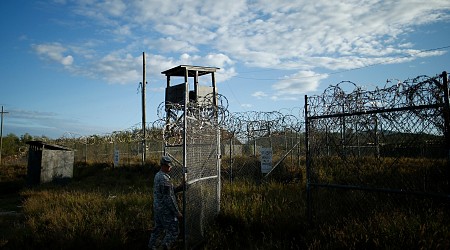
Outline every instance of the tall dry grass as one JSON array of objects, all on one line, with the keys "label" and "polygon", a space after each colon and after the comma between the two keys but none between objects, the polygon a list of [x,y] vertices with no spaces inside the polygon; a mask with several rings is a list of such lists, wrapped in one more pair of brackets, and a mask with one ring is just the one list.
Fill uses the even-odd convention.
[{"label": "tall dry grass", "polygon": [[[223,180],[220,214],[205,233],[205,241],[200,249],[415,249],[450,249],[450,226],[449,205],[444,202],[437,202],[431,199],[420,201],[383,194],[368,195],[357,192],[344,192],[317,190],[315,223],[310,226],[307,222],[305,185],[300,183],[285,184],[275,181],[257,184],[253,181],[234,181]],[[45,184],[38,187],[22,187],[15,202],[20,201],[20,216],[10,217],[7,222],[0,218],[1,249],[145,249],[153,225],[152,218],[152,181],[155,171],[152,167],[132,166],[117,168],[102,164],[100,165],[76,165],[73,179],[68,184]],[[349,208],[339,208],[335,206],[343,199],[348,200]],[[363,209],[363,213],[356,213],[357,209]]]},{"label": "tall dry grass", "polygon": [[136,167],[118,168],[114,169],[106,165],[85,166],[79,165],[75,167],[74,180],[64,185],[49,183],[37,187],[25,188],[19,193],[23,200],[22,207],[23,216],[20,222],[15,224],[16,235],[8,240],[4,247],[8,249],[71,249],[89,248],[104,249],[142,248],[146,246],[152,224],[152,200],[150,187],[152,180],[153,171],[148,168]]}]

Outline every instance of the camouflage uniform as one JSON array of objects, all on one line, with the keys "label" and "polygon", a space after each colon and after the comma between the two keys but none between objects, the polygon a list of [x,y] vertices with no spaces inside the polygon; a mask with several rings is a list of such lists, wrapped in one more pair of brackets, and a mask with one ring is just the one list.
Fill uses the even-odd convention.
[{"label": "camouflage uniform", "polygon": [[178,238],[178,220],[177,216],[180,212],[175,195],[175,192],[180,190],[174,190],[169,174],[160,171],[155,175],[153,188],[154,200],[153,204],[155,225],[148,244],[149,248],[153,248],[156,246],[156,242],[164,232],[166,233],[164,238],[161,243],[161,245],[167,248]]}]

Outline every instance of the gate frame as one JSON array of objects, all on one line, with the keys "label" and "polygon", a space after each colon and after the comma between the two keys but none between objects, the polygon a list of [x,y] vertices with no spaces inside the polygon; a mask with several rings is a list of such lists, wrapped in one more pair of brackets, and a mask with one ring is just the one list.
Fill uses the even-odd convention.
[{"label": "gate frame", "polygon": [[[186,65],[181,65],[162,72],[161,73],[166,75],[167,80],[167,84],[165,96],[166,104],[169,102],[180,104],[183,110],[182,132],[183,130],[182,139],[182,147],[183,154],[182,169],[182,182],[187,184],[183,186],[183,206],[182,210],[184,218],[186,218],[186,199],[187,185],[194,183],[195,182],[213,178],[217,178],[217,192],[216,197],[217,201],[217,215],[220,210],[220,202],[221,184],[220,169],[221,165],[220,158],[221,153],[220,150],[220,127],[216,126],[216,141],[217,153],[216,160],[217,176],[211,176],[195,180],[188,183],[187,178],[188,168],[187,163],[187,146],[188,126],[187,117],[189,104],[195,102],[199,104],[205,96],[201,96],[201,86],[199,86],[199,76],[211,74],[212,101],[212,105],[214,109],[214,113],[213,118],[217,124],[218,115],[217,102],[218,95],[216,85],[215,72],[221,68],[213,67],[209,67]],[[171,87],[177,87],[180,88],[174,91],[170,91],[171,76],[184,77],[184,83],[179,84]],[[183,241],[184,249],[187,249],[188,242],[186,230],[187,230],[187,224],[185,219],[183,219]],[[194,87],[193,91],[190,91],[189,87],[189,77],[194,78],[193,87]],[[169,122],[170,109],[166,107],[166,126]],[[169,146],[166,143],[164,146],[164,155],[168,155],[166,150]],[[184,93],[180,96],[180,89]]]}]

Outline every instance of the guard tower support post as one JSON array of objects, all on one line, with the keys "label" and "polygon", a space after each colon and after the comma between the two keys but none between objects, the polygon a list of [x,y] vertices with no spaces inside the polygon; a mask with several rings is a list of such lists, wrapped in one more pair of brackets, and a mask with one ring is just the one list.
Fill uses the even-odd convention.
[{"label": "guard tower support post", "polygon": [[[171,80],[170,79],[170,75],[166,75],[167,81],[165,102],[167,106],[167,98],[168,94],[167,93],[167,89],[169,89]],[[165,125],[166,127],[170,120],[170,110],[166,108],[166,117]],[[163,141],[163,155],[166,155],[167,153],[165,144]],[[162,129],[167,129],[165,128],[164,128]]]},{"label": "guard tower support post", "polygon": [[[183,183],[187,183],[187,135],[188,135],[187,131],[188,127],[187,120],[187,112],[188,108],[187,108],[189,101],[189,71],[186,67],[185,69],[184,76],[184,85],[185,83],[184,91],[184,106],[183,104],[184,109],[183,130],[183,160],[182,175]],[[182,208],[184,218],[186,215],[186,202],[187,198],[186,193],[186,185],[184,185],[183,188],[183,208]],[[187,248],[187,240],[186,235],[187,225],[185,221],[183,223],[183,233],[184,231],[183,239],[183,243],[186,250]],[[197,73],[196,76],[198,76]],[[194,80],[197,81],[197,79]]]},{"label": "guard tower support post", "polygon": [[[217,145],[217,167],[217,173],[218,177],[217,186],[217,196],[216,198],[218,202],[217,203],[217,213],[221,212],[220,211],[221,185],[221,146],[220,142],[221,140],[220,136],[221,134],[220,127],[217,127],[216,129],[217,137],[217,141],[216,139]],[[212,89],[213,93],[213,106],[215,110],[215,111],[214,120],[215,118],[217,123],[219,118],[218,115],[218,109],[216,85],[215,72],[211,72]]]}]

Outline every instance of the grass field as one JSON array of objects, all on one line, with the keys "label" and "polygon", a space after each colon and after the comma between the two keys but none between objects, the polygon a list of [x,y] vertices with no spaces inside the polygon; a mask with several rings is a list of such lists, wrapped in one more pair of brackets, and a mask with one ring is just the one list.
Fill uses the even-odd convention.
[{"label": "grass field", "polygon": [[[368,206],[364,214],[355,214],[347,209],[335,209],[332,219],[322,220],[312,225],[307,224],[306,209],[306,194],[304,184],[294,183],[283,184],[273,181],[256,185],[253,181],[241,181],[230,184],[228,180],[223,182],[220,214],[206,232],[205,241],[200,249],[450,249],[450,227],[449,204],[424,200],[425,203],[404,201],[400,200],[387,206],[379,202],[377,207]],[[74,169],[74,177],[70,182],[63,184],[46,184],[35,187],[26,187],[24,179],[27,168],[18,166],[2,166],[1,176],[0,229],[0,249],[145,249],[152,227],[152,198],[151,189],[153,177],[156,171],[151,165],[145,167],[133,166],[114,168],[108,165],[87,165],[77,164]],[[372,197],[361,204],[359,194],[324,191],[318,204],[333,204],[344,197],[363,207],[368,204],[373,205],[379,198],[384,201],[390,197]],[[315,216],[323,216],[330,211],[321,209],[319,205]]]}]

